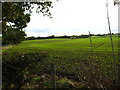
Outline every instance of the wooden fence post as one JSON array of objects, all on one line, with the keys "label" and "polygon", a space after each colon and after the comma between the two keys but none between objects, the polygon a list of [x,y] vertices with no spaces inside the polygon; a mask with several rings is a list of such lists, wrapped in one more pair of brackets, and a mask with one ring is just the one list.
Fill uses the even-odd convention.
[{"label": "wooden fence post", "polygon": [[53,89],[56,90],[56,85],[55,78],[56,72],[55,68],[55,64],[51,64],[51,88],[55,88]]}]

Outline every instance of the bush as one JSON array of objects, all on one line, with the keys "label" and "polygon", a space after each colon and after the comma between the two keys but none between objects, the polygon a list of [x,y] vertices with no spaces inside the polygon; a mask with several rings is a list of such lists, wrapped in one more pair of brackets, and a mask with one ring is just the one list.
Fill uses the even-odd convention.
[{"label": "bush", "polygon": [[15,53],[13,54],[3,53],[3,69],[2,67],[3,74],[2,72],[3,80],[3,88],[10,88],[11,85],[18,89],[22,87],[22,85],[26,83],[27,81],[26,77],[24,77],[28,74],[29,74],[30,71],[28,70],[33,70],[36,63],[41,62],[42,62],[43,58],[47,55],[44,53]]}]

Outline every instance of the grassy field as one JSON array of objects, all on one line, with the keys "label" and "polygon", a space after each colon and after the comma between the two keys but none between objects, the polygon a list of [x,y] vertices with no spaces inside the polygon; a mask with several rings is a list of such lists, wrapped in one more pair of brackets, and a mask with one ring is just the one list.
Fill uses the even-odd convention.
[{"label": "grassy field", "polygon": [[[31,50],[33,52],[32,50],[36,51],[33,49],[42,50],[72,50],[70,51],[75,50],[85,50],[90,51],[88,50],[92,47],[90,47],[90,43],[89,38],[82,38],[80,39],[48,39],[34,40],[30,40],[22,42],[20,45],[18,45],[12,49],[12,51],[16,50],[15,53],[16,51],[20,52],[24,52],[22,51],[26,52]],[[92,37],[93,49],[95,51],[110,51],[111,49],[111,43],[109,38],[107,37],[94,37],[93,39]],[[118,37],[114,37],[113,39],[115,48],[115,50],[118,50]]]},{"label": "grassy field", "polygon": [[[24,58],[24,56],[25,54],[30,53],[44,54],[45,56],[42,61],[38,61],[35,65],[26,70],[25,73],[27,75],[32,74],[37,75],[41,73],[50,73],[50,66],[53,62],[56,66],[56,70],[57,76],[60,76],[65,77],[72,80],[76,80],[80,82],[81,81],[80,79],[84,77],[84,79],[86,78],[90,78],[86,71],[85,73],[84,70],[85,67],[89,70],[95,73],[95,76],[98,75],[98,77],[105,77],[104,75],[104,74],[107,75],[106,77],[113,78],[114,76],[114,72],[110,72],[113,70],[113,66],[112,68],[114,62],[111,51],[111,43],[109,37],[92,37],[93,51],[93,53],[91,53],[90,41],[89,38],[73,39],[47,39],[35,40],[31,40],[23,41],[21,44],[14,46],[11,48],[3,50],[3,53],[9,57],[17,53],[22,54]],[[113,37],[115,53],[115,58],[117,62],[118,60],[118,51],[120,48],[119,46],[118,48],[118,37]],[[103,76],[99,76],[103,74],[100,73],[104,73]],[[39,59],[40,58],[36,56],[36,58],[37,58]],[[35,59],[31,57],[30,59]],[[118,61],[117,64],[119,65]],[[89,79],[85,79],[88,80],[89,82]],[[89,62],[93,61],[92,62],[92,63]],[[101,79],[101,80],[105,81],[102,79]],[[80,74],[83,73],[85,74]],[[27,58],[26,59],[27,61]]]}]

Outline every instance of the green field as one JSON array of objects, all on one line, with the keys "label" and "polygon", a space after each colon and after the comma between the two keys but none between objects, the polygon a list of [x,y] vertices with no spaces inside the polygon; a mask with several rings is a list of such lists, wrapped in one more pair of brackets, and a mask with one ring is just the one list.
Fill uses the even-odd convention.
[{"label": "green field", "polygon": [[[38,51],[45,50],[49,51],[47,50],[53,50],[51,51],[55,50],[59,51],[60,50],[65,50],[69,51],[76,50],[82,51],[80,50],[89,51],[90,51],[90,42],[89,38],[83,38],[79,39],[48,39],[34,40],[30,40],[24,41],[19,45],[18,45],[11,49],[12,51],[9,52],[32,52],[37,50]],[[93,51],[111,51],[111,43],[109,38],[107,37],[94,37],[93,39],[92,37]],[[114,45],[114,49],[117,51],[119,49],[118,44],[118,37],[114,37],[113,39]]]},{"label": "green field", "polygon": [[[50,65],[54,63],[56,66],[56,71],[58,76],[60,76],[72,79],[73,81],[74,79],[72,78],[76,78],[79,79],[78,76],[83,76],[79,73],[83,73],[84,67],[86,67],[94,72],[96,72],[96,76],[98,74],[98,77],[102,74],[99,73],[99,75],[97,69],[98,66],[102,71],[101,73],[105,73],[105,75],[109,75],[106,77],[112,78],[114,77],[113,72],[109,72],[113,70],[113,66],[112,68],[114,61],[112,56],[111,43],[109,37],[92,37],[92,52],[91,54],[90,40],[89,38],[73,39],[49,39],[31,40],[27,40],[22,42],[21,44],[14,46],[11,48],[3,50],[3,54],[8,55],[9,58],[10,57],[14,54],[18,53],[24,56],[25,54],[30,53],[44,54],[45,56],[42,61],[38,61],[33,67],[31,67],[25,71],[26,73],[24,74],[28,75],[32,73],[32,74],[49,73],[50,71]],[[115,60],[118,61],[118,50],[120,49],[120,47],[118,47],[118,37],[113,37],[114,46],[115,54]],[[35,58],[39,59],[40,58],[36,56],[34,56],[29,59],[33,59]],[[117,62],[118,66],[120,64]],[[24,59],[27,60],[27,59],[28,58]],[[92,62],[92,63],[89,62],[93,61]],[[83,77],[85,75],[84,73]],[[7,56],[6,57],[3,58],[6,58]],[[95,70],[97,71],[94,71]]]}]

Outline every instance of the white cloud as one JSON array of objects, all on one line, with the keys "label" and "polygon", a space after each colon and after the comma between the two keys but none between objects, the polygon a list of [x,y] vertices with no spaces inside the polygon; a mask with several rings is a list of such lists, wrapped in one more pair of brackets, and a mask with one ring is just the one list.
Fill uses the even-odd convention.
[{"label": "white cloud", "polygon": [[[50,17],[43,17],[42,14],[34,13],[32,14],[31,18],[31,22],[29,23],[27,29],[26,27],[26,32],[28,36],[36,36],[42,35],[40,36],[58,35],[67,35],[80,34],[84,34],[88,33],[88,30],[92,32],[90,33],[108,33],[108,26],[106,12],[106,0],[70,0],[60,0],[57,2],[58,1],[53,1],[53,5],[54,7],[51,11],[53,18],[53,19],[48,18]],[[117,29],[118,25],[118,7],[113,5],[113,0],[108,0],[110,1],[109,5],[109,9],[111,25],[112,30],[114,31]],[[45,30],[46,28],[46,31],[45,32],[41,32],[41,30]],[[32,35],[31,31],[32,32],[35,33]],[[36,33],[39,33],[39,35],[38,34]],[[48,33],[47,31],[48,29]]]}]

